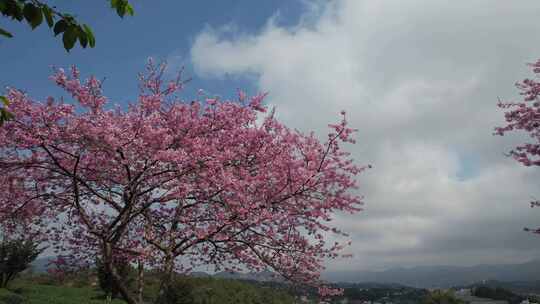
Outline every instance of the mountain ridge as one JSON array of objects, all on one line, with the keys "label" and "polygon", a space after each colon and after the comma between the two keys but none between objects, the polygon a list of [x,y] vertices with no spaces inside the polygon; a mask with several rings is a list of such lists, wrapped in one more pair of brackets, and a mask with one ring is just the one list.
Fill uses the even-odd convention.
[{"label": "mountain ridge", "polygon": [[[517,264],[483,264],[468,266],[435,265],[431,266],[398,267],[380,271],[330,271],[322,273],[322,279],[332,283],[362,283],[390,285],[394,284],[418,288],[448,288],[458,286],[467,286],[484,282],[494,281],[509,284],[513,282],[526,282],[531,283],[540,282],[540,258],[526,262]],[[282,282],[283,279],[269,271],[257,273],[251,272],[242,273],[238,272],[227,272],[209,273],[200,271],[190,274],[196,277],[211,277],[227,279],[247,280],[263,282]],[[32,264],[35,272],[45,272],[52,257],[37,258]]]},{"label": "mountain ridge", "polygon": [[540,280],[540,260],[532,260],[527,262],[518,264],[483,264],[471,266],[447,266],[443,265],[425,266],[418,266],[407,268],[402,267],[389,269],[382,271],[335,271],[323,273],[323,279],[333,282],[365,282],[396,283],[419,288],[434,288],[438,287],[443,288],[473,284],[477,282],[490,280],[501,281],[536,281]]}]

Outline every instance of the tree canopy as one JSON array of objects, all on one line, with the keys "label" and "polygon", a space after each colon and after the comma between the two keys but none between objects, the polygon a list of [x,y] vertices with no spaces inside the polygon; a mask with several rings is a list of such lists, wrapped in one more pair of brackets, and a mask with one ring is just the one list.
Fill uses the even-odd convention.
[{"label": "tree canopy", "polygon": [[[71,252],[71,261],[82,263],[100,258],[127,303],[138,303],[128,289],[114,262],[118,257],[161,269],[165,283],[176,272],[186,273],[198,265],[213,265],[216,270],[270,270],[290,281],[306,284],[320,285],[320,275],[325,259],[338,258],[347,241],[327,243],[328,235],[347,236],[331,223],[336,212],[356,213],[361,210],[361,197],[353,191],[358,187],[355,177],[365,168],[356,165],[340,144],[353,142],[354,130],[348,127],[344,111],[340,123],[329,125],[331,130],[325,142],[320,142],[314,133],[305,134],[284,125],[263,105],[264,93],[249,97],[239,90],[238,100],[221,100],[213,97],[190,101],[180,100],[176,94],[185,85],[181,77],[168,81],[163,79],[165,66],[149,62],[147,73],[140,75],[140,95],[126,110],[112,106],[102,92],[101,83],[93,76],[83,82],[76,67],[69,72],[57,68],[51,79],[72,95],[77,105],[50,97],[43,102],[36,101],[20,90],[10,89],[7,95],[9,112],[14,115],[0,130],[0,181],[7,190],[0,193],[0,213],[16,211],[44,223],[51,241],[61,253]],[[336,290],[320,286],[321,294],[334,294]]]}]

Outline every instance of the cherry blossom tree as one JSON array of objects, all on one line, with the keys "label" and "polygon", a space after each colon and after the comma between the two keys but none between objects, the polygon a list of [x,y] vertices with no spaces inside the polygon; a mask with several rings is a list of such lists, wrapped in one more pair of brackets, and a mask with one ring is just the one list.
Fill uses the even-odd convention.
[{"label": "cherry blossom tree", "polygon": [[[361,210],[361,197],[356,193],[357,183],[355,176],[366,168],[357,166],[342,147],[342,143],[355,143],[351,136],[356,131],[348,127],[344,111],[340,122],[330,126],[331,130],[325,142],[319,141],[314,133],[304,134],[279,122],[263,104],[264,94],[248,97],[239,90],[238,100],[223,100],[199,96],[198,100],[185,101],[176,96],[185,84],[180,76],[171,81],[163,81],[165,66],[149,62],[147,73],[140,75],[140,92],[137,101],[124,108],[112,105],[102,94],[101,83],[94,76],[82,82],[76,67],[68,73],[58,68],[51,79],[73,97],[75,104],[48,97],[45,102],[35,101],[22,91],[11,88],[7,91],[8,109],[14,116],[0,130],[0,182],[10,189],[0,193],[0,213],[16,212],[42,222],[59,252],[70,252],[75,260],[92,261],[98,256],[110,273],[123,298],[129,303],[139,303],[141,297],[133,296],[112,262],[120,255],[134,262],[161,268],[165,274],[162,285],[166,287],[174,272],[187,272],[199,265],[212,265],[217,270],[272,270],[290,281],[321,286],[320,275],[325,259],[338,257],[346,242],[326,244],[329,234],[348,236],[331,224],[336,212],[356,213]],[[323,294],[333,294],[335,290],[320,287]]]},{"label": "cherry blossom tree", "polygon": [[[520,91],[520,95],[523,95],[523,100],[518,102],[499,102],[498,106],[506,111],[505,114],[506,125],[495,128],[495,134],[502,136],[511,131],[521,131],[529,134],[531,141],[519,145],[509,152],[508,154],[524,166],[540,166],[540,83],[537,77],[533,79],[527,79],[515,84]],[[536,76],[540,73],[540,59],[538,61],[529,65]],[[540,201],[536,200],[531,202],[531,207],[540,207]],[[525,230],[540,234],[540,228],[534,229],[525,228]]]}]

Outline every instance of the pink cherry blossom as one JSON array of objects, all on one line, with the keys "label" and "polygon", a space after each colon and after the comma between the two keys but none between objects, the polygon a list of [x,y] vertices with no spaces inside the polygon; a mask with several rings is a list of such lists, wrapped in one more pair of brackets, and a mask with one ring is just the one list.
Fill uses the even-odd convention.
[{"label": "pink cherry blossom", "polygon": [[[502,136],[511,131],[517,131],[527,133],[531,140],[516,147],[509,152],[509,155],[522,164],[527,167],[536,166],[540,166],[540,83],[536,77],[535,79],[526,79],[521,82],[516,83],[516,87],[521,91],[520,93],[523,97],[523,101],[513,102],[499,102],[498,106],[502,109],[506,110],[505,115],[506,125],[495,128],[495,134]],[[529,65],[536,76],[540,73],[540,58],[538,61]],[[540,201],[536,200],[531,202],[531,207],[540,206]],[[536,229],[531,229],[525,228],[525,230],[540,234],[540,228]]]},{"label": "pink cherry blossom", "polygon": [[[316,136],[290,129],[268,113],[263,103],[266,93],[249,98],[240,90],[238,102],[203,97],[203,101],[181,101],[174,95],[185,85],[179,76],[174,82],[162,81],[164,66],[149,62],[147,73],[139,76],[141,90],[137,100],[124,109],[114,106],[102,94],[102,84],[95,76],[81,82],[76,67],[69,73],[57,68],[51,79],[70,94],[74,100],[68,102],[50,97],[43,103],[16,89],[8,89],[9,110],[15,117],[0,129],[0,182],[10,189],[0,194],[0,216],[21,216],[48,231],[50,241],[59,252],[83,264],[99,257],[111,271],[123,297],[129,303],[138,303],[116,271],[113,261],[120,257],[163,269],[166,273],[185,272],[198,265],[213,265],[215,269],[271,270],[292,282],[321,286],[320,275],[325,259],[338,257],[348,242],[327,244],[321,233],[345,234],[331,224],[336,212],[356,213],[361,210],[362,201],[355,176],[367,167],[357,167],[340,143],[353,143],[353,129],[349,128],[343,111],[340,123],[330,125],[331,132],[323,144]],[[331,290],[320,287],[324,295],[333,294]]]}]

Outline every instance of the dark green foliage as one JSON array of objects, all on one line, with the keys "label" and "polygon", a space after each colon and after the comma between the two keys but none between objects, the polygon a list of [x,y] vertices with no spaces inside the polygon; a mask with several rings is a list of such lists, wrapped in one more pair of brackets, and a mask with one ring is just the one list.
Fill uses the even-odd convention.
[{"label": "dark green foliage", "polygon": [[195,299],[195,303],[200,304],[212,303],[227,304],[283,304],[294,303],[294,297],[290,294],[277,288],[271,288],[259,282],[245,282],[236,280],[232,280],[208,278],[189,278],[193,287],[193,294]]},{"label": "dark green foliage", "polygon": [[[62,34],[62,42],[65,50],[69,52],[79,40],[80,47],[84,48],[89,47],[94,48],[96,43],[95,37],[91,28],[86,24],[79,23],[71,14],[59,12],[56,8],[48,5],[44,1],[38,0],[0,0],[0,14],[4,17],[20,22],[26,21],[33,30],[42,24],[44,20],[55,36]],[[134,16],[134,10],[128,0],[109,0],[112,9],[116,10],[117,14],[122,18],[126,15]],[[11,119],[13,115],[5,108],[8,102],[4,96],[0,96],[0,102],[4,104],[0,109],[0,127],[6,121]],[[13,36],[10,32],[0,27],[0,37],[12,38]]]},{"label": "dark green foliage", "polygon": [[[421,303],[428,296],[428,290],[402,286],[380,286],[385,284],[342,283],[337,286],[343,288],[344,292],[343,296],[335,297],[332,303],[339,303],[340,300],[346,298],[350,301],[356,301],[387,302],[403,304],[414,304]],[[309,294],[316,297],[316,291],[311,291]]]},{"label": "dark green foliage", "polygon": [[[9,104],[9,103],[8,99],[4,96],[0,96],[0,105],[1,103],[2,107],[0,107],[0,126],[2,125],[4,121],[6,121],[12,118],[13,116],[11,113],[6,110],[6,108]],[[1,32],[1,28],[0,30]]]},{"label": "dark green foliage", "polygon": [[390,292],[390,290],[383,288],[372,288],[368,289],[352,288],[344,288],[344,296],[351,299],[366,301],[375,301],[383,297],[387,296]]},{"label": "dark green foliage", "polygon": [[91,47],[93,48],[95,45],[95,39],[93,34],[90,28],[85,24],[83,26],[83,30],[86,34],[86,36],[90,46]]},{"label": "dark green foliage", "polygon": [[436,290],[431,292],[430,292],[425,298],[423,302],[425,304],[460,304],[464,303],[464,302],[456,298],[453,293],[449,291]]},{"label": "dark green foliage", "polygon": [[37,247],[40,245],[30,240],[3,240],[0,244],[0,288],[4,288],[7,287],[8,283],[16,277],[16,275],[28,268],[31,262],[35,260],[42,250]]},{"label": "dark green foliage", "polygon": [[[172,287],[181,288],[178,292],[184,302],[171,302],[175,303],[214,304],[290,304],[295,303],[293,295],[289,293],[285,284],[277,285],[270,285],[264,282],[247,281],[243,281],[205,277],[201,278],[195,277],[178,276],[174,279],[177,285]],[[159,296],[161,273],[154,271],[148,271],[145,275],[145,298],[148,303],[154,303]],[[192,296],[194,302],[188,302]],[[164,301],[163,297],[160,301]]]},{"label": "dark green foliage", "polygon": [[155,302],[157,304],[190,304],[194,303],[193,289],[194,287],[192,283],[188,280],[182,278],[173,279],[173,282],[164,287],[162,291],[158,296]]},{"label": "dark green foliage", "polygon": [[20,304],[24,303],[24,298],[20,295],[14,292],[8,292],[8,291],[4,289],[0,289],[1,290],[0,295],[0,304]]},{"label": "dark green foliage", "polygon": [[12,34],[0,28],[0,35],[10,38],[14,37],[12,35]]},{"label": "dark green foliage", "polygon": [[64,32],[62,38],[64,46],[67,50],[71,49],[74,45],[78,38],[78,28],[73,26],[69,26]]},{"label": "dark green foliage", "polygon": [[24,6],[23,10],[23,14],[26,20],[30,25],[33,29],[34,29],[41,24],[43,20],[43,16],[42,12],[40,8],[31,3],[26,3]]},{"label": "dark green foliage", "polygon": [[[101,260],[97,259],[96,262],[96,271],[98,280],[98,284],[101,290],[105,292],[106,296],[110,296],[113,298],[120,298],[120,294],[118,286],[115,284],[111,274],[106,268],[104,264]],[[120,260],[115,261],[115,266],[119,274],[124,280],[127,284],[129,288],[133,281],[132,276],[132,269],[131,265],[127,261],[119,259]]]},{"label": "dark green foliage", "polygon": [[495,300],[505,300],[512,304],[520,303],[525,298],[510,291],[499,287],[493,288],[482,286],[474,288],[473,295],[479,297],[483,298],[487,298]]},{"label": "dark green foliage", "polygon": [[0,303],[5,304],[21,304],[25,302],[23,297],[20,295],[13,293],[11,294],[9,294],[0,296]]},{"label": "dark green foliage", "polygon": [[[11,18],[12,20],[21,22],[25,20],[30,26],[33,29],[41,25],[45,19],[47,26],[52,29],[55,36],[62,34],[63,47],[68,51],[73,48],[78,39],[82,48],[86,48],[88,45],[93,48],[95,45],[95,39],[92,31],[88,25],[79,23],[72,15],[60,12],[56,9],[39,0],[0,0],[0,12],[4,17]],[[134,10],[128,0],[110,0],[111,8],[116,10],[117,14],[123,18],[126,14],[134,16]],[[0,35],[9,38],[14,37],[11,33],[4,29],[0,28]]]},{"label": "dark green foliage", "polygon": [[111,8],[116,9],[118,15],[122,18],[127,14],[132,16],[134,15],[134,11],[132,6],[131,6],[127,0],[111,0]]}]

